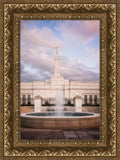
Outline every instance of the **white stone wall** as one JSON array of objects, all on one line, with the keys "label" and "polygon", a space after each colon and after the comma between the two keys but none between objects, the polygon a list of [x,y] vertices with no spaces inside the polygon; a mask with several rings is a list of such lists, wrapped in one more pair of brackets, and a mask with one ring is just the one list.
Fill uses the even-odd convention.
[{"label": "white stone wall", "polygon": [[39,94],[41,97],[46,98],[54,98],[56,97],[56,93],[58,89],[60,89],[64,91],[64,98],[74,98],[78,93],[81,97],[82,96],[83,101],[84,99],[84,95],[87,95],[88,99],[87,101],[89,102],[89,97],[91,94],[93,99],[94,99],[94,95],[97,95],[98,99],[99,97],[99,83],[95,82],[86,82],[74,81],[68,82],[70,81],[65,79],[61,76],[59,77],[55,77],[53,76],[50,80],[42,81],[24,82],[21,83],[21,98],[22,98],[24,94],[27,98],[28,95],[30,95],[30,97],[34,99],[35,96]]}]

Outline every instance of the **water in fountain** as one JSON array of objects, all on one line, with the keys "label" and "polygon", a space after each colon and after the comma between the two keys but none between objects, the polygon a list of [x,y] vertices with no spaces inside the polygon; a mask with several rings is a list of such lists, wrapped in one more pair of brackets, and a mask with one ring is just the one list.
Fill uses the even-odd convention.
[{"label": "water in fountain", "polygon": [[63,116],[64,115],[64,111],[63,113],[64,109],[63,100],[64,99],[63,94],[63,90],[58,90],[56,94],[56,115],[59,116]]}]

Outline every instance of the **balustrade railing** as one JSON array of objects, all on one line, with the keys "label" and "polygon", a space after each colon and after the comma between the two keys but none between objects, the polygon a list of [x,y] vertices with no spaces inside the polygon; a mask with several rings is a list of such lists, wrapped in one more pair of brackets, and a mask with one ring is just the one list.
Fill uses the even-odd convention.
[{"label": "balustrade railing", "polygon": [[[99,98],[95,99],[94,98],[90,99],[86,99],[82,98],[82,105],[85,106],[98,106],[99,104]],[[30,106],[34,105],[34,98],[21,98],[20,100],[21,106]],[[49,106],[53,105],[54,106],[56,102],[55,98],[43,98],[42,101],[42,105],[45,106]],[[75,100],[72,98],[64,98],[64,102],[63,102],[65,106],[74,106],[75,104]]]}]

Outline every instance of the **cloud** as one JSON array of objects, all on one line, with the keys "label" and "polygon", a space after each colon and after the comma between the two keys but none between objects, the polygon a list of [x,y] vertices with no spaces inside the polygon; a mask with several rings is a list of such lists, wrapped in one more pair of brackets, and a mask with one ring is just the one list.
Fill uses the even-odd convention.
[{"label": "cloud", "polygon": [[64,77],[71,80],[77,80],[81,81],[86,82],[92,81],[95,82],[99,80],[99,76],[97,72],[93,71],[93,69],[81,63],[78,62],[80,61],[74,61],[73,63],[69,63],[66,59],[63,59],[61,62],[61,72]]},{"label": "cloud", "polygon": [[97,20],[85,20],[81,21],[77,20],[79,21],[64,21],[62,24],[61,22],[57,24],[56,29],[56,30],[61,31],[62,29],[62,33],[61,33],[64,38],[65,39],[66,39],[75,43],[80,44],[80,42],[86,44],[90,41],[94,39],[97,34],[98,36],[99,32],[99,21]]},{"label": "cloud", "polygon": [[25,63],[22,64],[26,65],[24,64],[31,66],[33,68],[40,68],[38,69],[42,68],[42,69],[47,71],[52,72],[54,66],[54,62],[53,55],[55,55],[55,51],[52,49],[47,50],[46,48],[36,47],[32,48],[27,46],[28,47],[23,47],[21,51],[22,52],[21,56],[21,60]]},{"label": "cloud", "polygon": [[37,79],[41,80],[44,80],[44,76],[40,73],[39,75],[39,69],[31,66],[32,65],[26,64],[22,61],[21,64],[21,81],[24,82],[30,82],[36,80],[34,79],[39,80]]},{"label": "cloud", "polygon": [[88,52],[96,53],[97,51],[97,49],[95,48],[87,47],[84,49]]},{"label": "cloud", "polygon": [[[21,80],[24,81],[37,81],[41,80],[50,79],[54,72],[55,62],[55,54],[47,53],[49,52],[43,53],[41,53],[39,48],[36,52],[35,52],[29,48],[22,52],[27,52],[23,54],[23,59],[21,63]],[[60,67],[61,75],[65,76],[63,77],[70,80],[78,80],[86,82],[91,81],[98,81],[99,77],[98,73],[91,70],[91,69],[84,65],[76,61],[74,61],[71,64],[66,56],[60,56]],[[25,54],[28,53],[30,54]]]},{"label": "cloud", "polygon": [[27,43],[31,43],[33,45],[45,47],[55,48],[57,46],[61,47],[63,45],[61,41],[55,37],[53,32],[47,27],[43,27],[41,30],[37,28],[35,28],[31,30],[25,26],[26,27],[22,28],[21,33],[21,39],[23,42],[27,41]]}]

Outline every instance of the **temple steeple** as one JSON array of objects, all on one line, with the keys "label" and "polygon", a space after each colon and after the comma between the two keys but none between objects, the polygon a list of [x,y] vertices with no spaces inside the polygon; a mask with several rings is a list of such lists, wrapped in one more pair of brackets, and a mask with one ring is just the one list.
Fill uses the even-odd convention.
[{"label": "temple steeple", "polygon": [[56,45],[56,54],[58,54],[58,47]]},{"label": "temple steeple", "polygon": [[58,51],[58,47],[56,45],[56,51],[55,64],[54,76],[60,76],[59,63],[59,58]]}]

